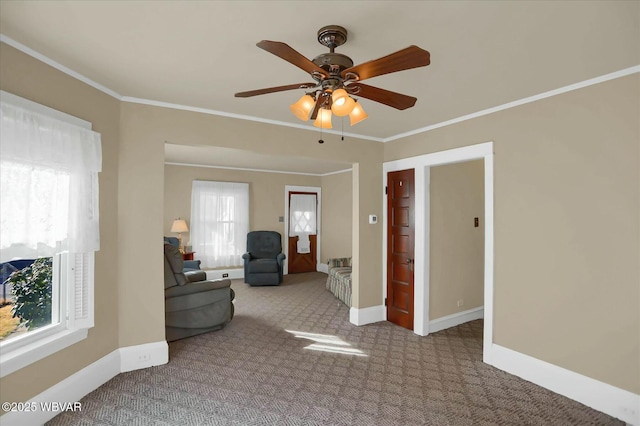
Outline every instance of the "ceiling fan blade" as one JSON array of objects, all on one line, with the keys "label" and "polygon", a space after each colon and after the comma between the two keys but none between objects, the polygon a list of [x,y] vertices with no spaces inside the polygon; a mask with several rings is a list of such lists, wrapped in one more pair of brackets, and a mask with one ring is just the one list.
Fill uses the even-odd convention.
[{"label": "ceiling fan blade", "polygon": [[315,72],[319,73],[328,78],[328,73],[285,43],[267,40],[263,40],[257,43],[258,47],[283,59],[311,74]]},{"label": "ceiling fan blade", "polygon": [[382,89],[357,82],[349,85],[349,89],[356,87],[360,89],[356,93],[355,91],[354,96],[358,96],[378,102],[400,110],[404,110],[414,106],[417,100],[417,98],[383,89]]},{"label": "ceiling fan blade", "polygon": [[324,102],[323,96],[324,96],[321,92],[316,98],[316,102],[313,110],[310,117],[311,121],[316,119],[319,112],[320,108]]},{"label": "ceiling fan blade", "polygon": [[243,98],[255,96],[265,94],[284,91],[296,89],[305,89],[314,87],[318,84],[314,83],[301,83],[297,84],[294,84],[261,89],[255,90],[236,93],[234,96],[236,97]]},{"label": "ceiling fan blade", "polygon": [[354,73],[358,75],[360,81],[377,76],[400,71],[430,65],[430,56],[429,52],[413,45],[381,58],[360,64],[342,71],[341,76],[346,79],[348,73]]}]

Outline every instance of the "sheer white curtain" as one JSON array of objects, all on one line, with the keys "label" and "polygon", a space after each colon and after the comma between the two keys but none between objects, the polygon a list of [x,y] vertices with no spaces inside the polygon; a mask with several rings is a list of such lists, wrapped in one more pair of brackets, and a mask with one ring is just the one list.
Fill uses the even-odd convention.
[{"label": "sheer white curtain", "polygon": [[99,250],[98,174],[101,170],[102,163],[100,134],[84,128],[4,102],[0,102],[0,263],[16,258],[48,257],[65,250],[78,253]]},{"label": "sheer white curtain", "polygon": [[243,183],[204,181],[193,181],[192,188],[191,215],[191,244],[197,258],[201,260],[203,268],[243,266],[242,254],[246,251],[246,239],[249,228],[249,184]]},{"label": "sheer white curtain", "polygon": [[291,194],[289,207],[290,213],[290,218],[289,222],[290,226],[289,235],[294,236],[300,235],[301,233],[308,234],[316,234],[316,194]]}]

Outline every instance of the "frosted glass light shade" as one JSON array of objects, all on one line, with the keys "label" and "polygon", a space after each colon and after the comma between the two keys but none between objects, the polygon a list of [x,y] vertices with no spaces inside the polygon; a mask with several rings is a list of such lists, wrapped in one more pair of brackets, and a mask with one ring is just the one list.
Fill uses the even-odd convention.
[{"label": "frosted glass light shade", "polygon": [[173,233],[177,233],[188,232],[188,228],[186,223],[185,220],[179,219],[175,219],[177,220],[174,220],[171,228],[171,232]]},{"label": "frosted glass light shade", "polygon": [[332,95],[332,105],[331,109],[336,116],[345,116],[349,114],[353,109],[355,105],[355,101],[350,97],[344,89],[339,89],[334,91]]},{"label": "frosted glass light shade", "polygon": [[308,121],[309,115],[315,104],[315,100],[309,95],[303,95],[296,103],[290,105],[290,109],[293,114],[298,118],[303,121]]},{"label": "frosted glass light shade", "polygon": [[368,114],[365,112],[360,103],[356,102],[353,109],[349,115],[350,119],[350,125],[352,126],[362,121],[368,117]]},{"label": "frosted glass light shade", "polygon": [[332,129],[331,116],[332,114],[330,109],[321,108],[318,112],[318,114],[314,123],[314,127],[319,127],[325,129]]}]

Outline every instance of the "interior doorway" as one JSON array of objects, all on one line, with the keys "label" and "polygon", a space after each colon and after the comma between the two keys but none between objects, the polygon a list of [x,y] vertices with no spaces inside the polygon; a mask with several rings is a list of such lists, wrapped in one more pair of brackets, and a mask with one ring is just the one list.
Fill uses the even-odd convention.
[{"label": "interior doorway", "polygon": [[[284,270],[284,274],[312,271],[318,271],[318,262],[321,257],[321,224],[322,206],[321,187],[315,187],[285,185],[285,198],[283,247],[286,258]],[[312,227],[307,227],[311,218],[311,208],[313,197],[315,197],[315,233]],[[301,250],[297,250],[302,232],[304,238],[309,237],[308,254],[305,248],[306,244],[301,245]],[[296,220],[291,218],[292,213],[304,218],[296,225]],[[291,210],[292,198],[294,206]]]},{"label": "interior doorway", "polygon": [[289,220],[288,249],[288,273],[292,274],[297,273],[312,272],[316,270],[317,258],[316,248],[317,234],[317,194],[312,192],[289,191],[288,195],[289,199],[289,207],[288,216]]},{"label": "interior doorway", "polygon": [[[484,319],[483,348],[483,356],[485,360],[489,357],[493,342],[493,297],[494,275],[494,213],[493,208],[494,198],[493,177],[494,173],[493,162],[493,141],[479,144],[383,163],[383,187],[387,186],[387,172],[408,169],[415,169],[415,251],[414,274],[414,332],[422,336],[429,334],[429,293],[430,287],[429,276],[430,260],[429,197],[429,167],[455,163],[478,159],[482,159],[484,163],[484,278],[484,298],[483,315]],[[383,299],[387,291],[387,252],[388,236],[383,232],[383,275]],[[385,204],[382,223],[386,228],[389,215]]]}]

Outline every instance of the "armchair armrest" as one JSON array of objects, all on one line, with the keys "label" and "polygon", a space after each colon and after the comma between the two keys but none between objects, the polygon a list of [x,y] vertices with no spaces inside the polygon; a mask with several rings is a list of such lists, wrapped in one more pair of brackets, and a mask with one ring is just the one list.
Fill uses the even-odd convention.
[{"label": "armchair armrest", "polygon": [[207,280],[206,273],[205,271],[199,270],[193,270],[195,271],[190,271],[184,272],[184,273],[189,283],[205,281]]},{"label": "armchair armrest", "polygon": [[223,279],[221,280],[215,280],[194,282],[188,283],[182,286],[175,286],[165,290],[165,299],[192,294],[200,293],[218,289],[223,289],[230,288],[232,282],[228,279]]},{"label": "armchair armrest", "polygon": [[286,255],[283,253],[279,253],[276,258],[278,264],[282,264],[286,258]]},{"label": "armchair armrest", "polygon": [[245,260],[251,260],[252,257],[250,253],[249,252],[242,254],[242,259]]},{"label": "armchair armrest", "polygon": [[184,262],[183,260],[184,269],[187,270],[187,269],[194,270],[200,270],[201,260],[185,260]]},{"label": "armchair armrest", "polygon": [[332,258],[328,259],[328,266],[329,272],[332,268],[337,267],[346,267],[351,266],[351,257],[347,257],[343,258]]}]

